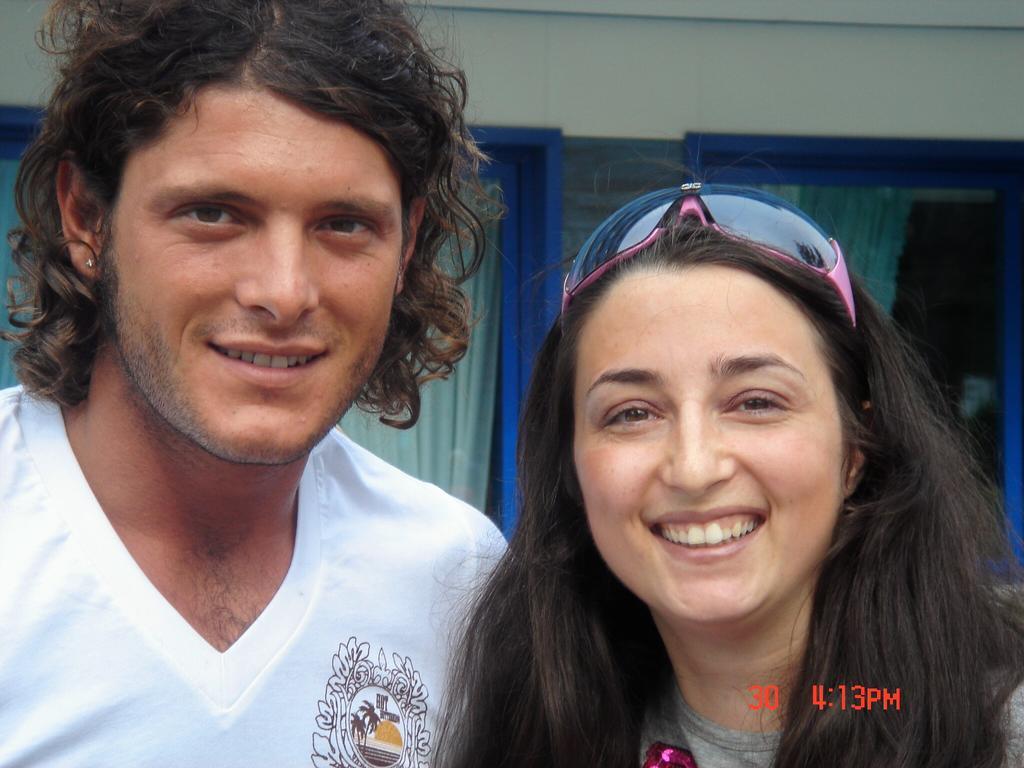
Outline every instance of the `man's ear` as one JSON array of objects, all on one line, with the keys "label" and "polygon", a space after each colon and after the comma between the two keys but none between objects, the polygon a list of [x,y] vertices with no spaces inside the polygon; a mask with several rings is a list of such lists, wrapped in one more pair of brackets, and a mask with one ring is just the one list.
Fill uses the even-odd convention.
[{"label": "man's ear", "polygon": [[400,268],[395,290],[395,296],[404,289],[404,277],[406,269],[414,254],[417,241],[418,232],[424,216],[425,208],[425,199],[421,197],[413,200],[409,207],[409,218],[406,229],[406,235]]},{"label": "man's ear", "polygon": [[60,209],[62,229],[71,262],[78,274],[87,282],[91,282],[96,278],[99,266],[98,257],[102,250],[102,210],[88,189],[84,175],[74,162],[66,159],[60,162],[57,170],[56,187],[57,201]]}]

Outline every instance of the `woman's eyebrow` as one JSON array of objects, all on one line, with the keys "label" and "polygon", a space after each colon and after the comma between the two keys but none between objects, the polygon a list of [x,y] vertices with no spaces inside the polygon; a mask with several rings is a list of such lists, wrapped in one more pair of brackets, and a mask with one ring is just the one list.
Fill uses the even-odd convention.
[{"label": "woman's eyebrow", "polygon": [[780,367],[797,375],[802,379],[807,379],[800,370],[774,353],[764,353],[766,354],[744,355],[729,358],[721,357],[711,362],[711,373],[716,378],[728,378],[768,367]]},{"label": "woman's eyebrow", "polygon": [[627,368],[607,371],[601,374],[588,389],[585,396],[589,396],[594,389],[603,384],[642,384],[654,386],[660,386],[664,383],[662,377],[655,372],[647,369]]}]

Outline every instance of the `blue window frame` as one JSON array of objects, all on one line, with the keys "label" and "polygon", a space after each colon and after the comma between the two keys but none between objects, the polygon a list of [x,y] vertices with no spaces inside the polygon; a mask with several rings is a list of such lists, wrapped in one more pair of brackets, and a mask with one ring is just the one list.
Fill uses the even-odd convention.
[{"label": "blue window frame", "polygon": [[41,120],[42,112],[38,110],[21,107],[0,106],[0,159],[18,159],[21,155]]},{"label": "blue window frame", "polygon": [[[4,166],[0,175],[5,185],[9,184],[13,187],[13,171],[38,126],[42,113],[37,110],[21,107],[0,106],[0,162]],[[13,188],[7,188],[0,190],[0,230],[5,230],[16,223],[12,200]],[[11,346],[8,342],[0,341],[0,387],[9,385],[14,378],[7,356],[11,350]],[[6,300],[6,277],[10,271],[10,265],[0,262],[0,292]],[[7,231],[0,231],[0,258],[8,258],[8,249],[6,241]],[[10,330],[7,314],[5,303],[0,314],[0,329]]]},{"label": "blue window frame", "polygon": [[947,187],[996,190],[1001,224],[1001,243],[998,267],[1002,290],[999,300],[999,378],[1002,415],[1000,440],[1005,508],[1010,522],[1017,535],[1017,557],[1024,559],[1020,541],[1024,534],[1024,420],[1024,381],[1022,375],[1022,291],[1022,262],[1021,215],[1024,186],[1024,142],[840,139],[738,135],[688,134],[684,137],[690,165],[697,178],[713,179],[724,183],[844,186]]},{"label": "blue window frame", "polygon": [[496,180],[501,187],[508,212],[502,226],[502,317],[498,427],[496,431],[495,472],[495,503],[501,514],[501,529],[506,536],[511,535],[517,520],[515,448],[521,402],[525,394],[534,359],[548,329],[557,316],[561,292],[561,193],[562,135],[558,130],[478,127],[473,134],[492,160],[483,171],[484,177]]}]

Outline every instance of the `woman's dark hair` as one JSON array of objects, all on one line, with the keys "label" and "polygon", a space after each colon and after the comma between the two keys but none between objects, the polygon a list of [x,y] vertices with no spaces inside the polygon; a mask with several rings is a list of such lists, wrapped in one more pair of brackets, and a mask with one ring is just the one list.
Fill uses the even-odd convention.
[{"label": "woman's dark hair", "polygon": [[[838,295],[819,275],[709,229],[685,227],[667,235],[583,292],[548,334],[536,363],[519,434],[521,515],[506,558],[499,564],[469,619],[454,663],[436,768],[552,766],[559,768],[624,768],[639,764],[641,725],[647,703],[673,678],[668,658],[646,606],[613,576],[597,551],[587,525],[573,463],[573,384],[579,334],[591,311],[621,275],[638,270],[676,270],[717,264],[756,275],[792,299],[817,330],[838,396],[845,439],[866,456],[861,481],[842,512],[817,582],[805,652],[795,665],[775,765],[781,768],[994,768],[1003,764],[1006,745],[1004,718],[1009,696],[1024,675],[1024,626],[1016,586],[1016,570],[996,492],[985,479],[920,357],[855,279],[858,326],[853,328]],[[811,703],[811,685],[900,688],[901,708],[820,711]]]},{"label": "woman's dark hair", "polygon": [[[414,423],[419,413],[419,383],[448,374],[467,349],[470,310],[458,284],[476,269],[482,254],[482,227],[469,203],[482,193],[476,174],[481,157],[464,122],[465,82],[463,72],[444,63],[422,40],[404,3],[378,0],[56,0],[41,32],[41,46],[60,56],[59,74],[39,134],[24,154],[16,182],[16,205],[23,226],[10,234],[13,258],[21,273],[8,287],[9,318],[17,330],[3,336],[19,345],[13,357],[22,383],[33,393],[70,407],[84,399],[102,331],[95,294],[77,275],[69,260],[55,192],[56,171],[61,160],[72,160],[84,175],[101,225],[116,203],[124,165],[130,153],[158,139],[169,120],[189,110],[201,88],[218,83],[265,88],[312,110],[361,130],[387,150],[400,178],[405,215],[414,199],[425,199],[425,212],[380,360],[357,401],[365,409],[382,413],[382,420],[404,427]],[[454,264],[439,263],[438,254],[444,244],[453,243]]]}]

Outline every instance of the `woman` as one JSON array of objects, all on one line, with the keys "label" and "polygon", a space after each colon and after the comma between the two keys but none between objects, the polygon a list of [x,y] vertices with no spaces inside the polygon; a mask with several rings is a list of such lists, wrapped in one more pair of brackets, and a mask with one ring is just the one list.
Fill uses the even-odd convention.
[{"label": "woman", "polygon": [[566,280],[562,315],[543,344],[525,407],[520,438],[522,513],[507,556],[495,572],[470,621],[454,673],[438,764],[444,768],[519,766],[821,766],[930,768],[1021,764],[1021,697],[1013,695],[1024,674],[1024,626],[1003,516],[945,406],[945,398],[889,319],[847,274],[840,249],[812,221],[777,198],[751,190],[686,184],[644,196],[615,213],[585,243]]}]

